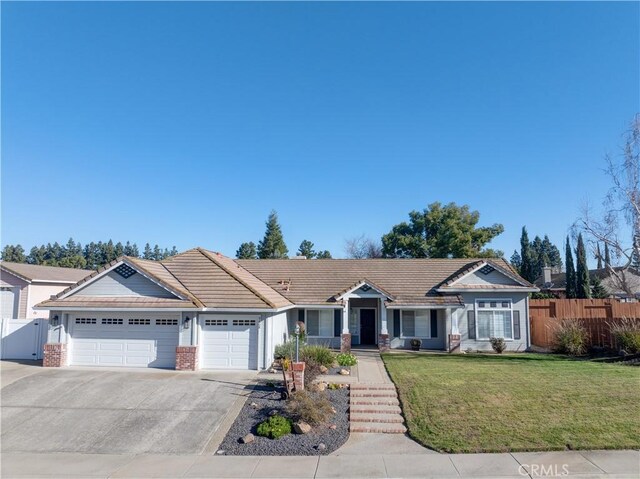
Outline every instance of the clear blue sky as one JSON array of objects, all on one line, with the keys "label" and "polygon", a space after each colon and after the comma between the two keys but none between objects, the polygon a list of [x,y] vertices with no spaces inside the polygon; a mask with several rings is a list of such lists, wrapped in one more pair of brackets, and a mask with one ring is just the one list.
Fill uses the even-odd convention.
[{"label": "clear blue sky", "polygon": [[341,257],[345,238],[365,233],[376,238],[407,217],[407,213],[435,201],[465,203],[481,212],[481,224],[503,223],[507,231],[491,244],[509,254],[518,246],[520,228],[526,223],[531,236],[548,234],[560,247],[585,198],[599,202],[608,188],[602,156],[619,151],[624,130],[639,109],[640,52],[639,3],[260,3],[2,3],[2,242],[31,245],[68,239],[149,242],[184,249],[199,245],[233,255],[240,242],[261,239],[269,210],[277,209],[290,252],[305,238]]}]

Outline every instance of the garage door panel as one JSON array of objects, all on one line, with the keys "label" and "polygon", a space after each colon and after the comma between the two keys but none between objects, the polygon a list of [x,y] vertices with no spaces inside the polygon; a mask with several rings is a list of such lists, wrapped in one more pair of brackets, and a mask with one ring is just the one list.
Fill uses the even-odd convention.
[{"label": "garage door panel", "polygon": [[102,314],[92,315],[95,320],[71,318],[71,365],[93,365],[139,367],[175,367],[175,350],[178,343],[178,320],[174,318],[160,320],[162,324],[156,324],[155,318],[151,317],[144,319],[137,313],[132,316],[133,320],[126,315],[119,315],[117,319],[110,313],[103,325]]},{"label": "garage door panel", "polygon": [[204,322],[201,341],[202,349],[201,357],[203,369],[257,369],[258,327],[259,317],[254,315],[231,315],[227,316],[219,315],[212,316],[206,315]]}]

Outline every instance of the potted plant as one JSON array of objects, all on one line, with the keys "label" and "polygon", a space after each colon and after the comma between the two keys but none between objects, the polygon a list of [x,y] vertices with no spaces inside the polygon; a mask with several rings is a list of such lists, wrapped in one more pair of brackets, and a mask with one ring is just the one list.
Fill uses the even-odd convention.
[{"label": "potted plant", "polygon": [[420,339],[414,338],[415,339],[411,339],[410,343],[412,351],[419,351],[421,346],[422,342]]}]

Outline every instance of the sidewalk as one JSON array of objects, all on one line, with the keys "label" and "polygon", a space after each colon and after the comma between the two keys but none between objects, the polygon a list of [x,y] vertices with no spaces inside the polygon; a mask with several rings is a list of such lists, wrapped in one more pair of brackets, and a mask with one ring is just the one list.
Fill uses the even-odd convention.
[{"label": "sidewalk", "polygon": [[458,455],[426,454],[308,456],[286,457],[218,456],[193,455],[185,456],[163,455],[112,455],[68,453],[47,454],[27,453],[2,453],[1,477],[6,478],[70,478],[75,477],[98,478],[265,478],[427,478],[441,479],[466,478],[516,478],[561,477],[569,479],[637,479],[640,475],[640,451],[561,451],[544,453],[462,454]]}]

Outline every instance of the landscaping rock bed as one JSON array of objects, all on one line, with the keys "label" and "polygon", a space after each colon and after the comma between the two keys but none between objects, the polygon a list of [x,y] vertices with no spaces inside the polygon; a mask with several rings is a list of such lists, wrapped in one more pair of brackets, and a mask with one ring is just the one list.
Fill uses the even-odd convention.
[{"label": "landscaping rock bed", "polygon": [[[253,455],[257,456],[266,455],[326,455],[336,450],[345,443],[349,435],[348,409],[349,405],[349,393],[347,388],[326,391],[328,397],[337,412],[332,416],[327,425],[314,427],[308,434],[290,434],[276,440],[258,436],[256,428],[259,423],[268,419],[273,411],[286,417],[285,402],[281,397],[282,389],[259,385],[249,395],[245,404],[225,437],[218,450],[218,454],[225,455]],[[254,440],[248,443],[242,443],[241,439],[250,433],[255,436]],[[329,425],[335,425],[336,429],[331,429]]]},{"label": "landscaping rock bed", "polygon": [[[332,375],[340,375],[340,371],[344,369],[345,370],[349,371],[349,375],[351,375],[351,367],[349,366],[336,366],[338,367],[333,367],[328,370],[327,374]],[[319,376],[320,379],[323,376]]]}]

